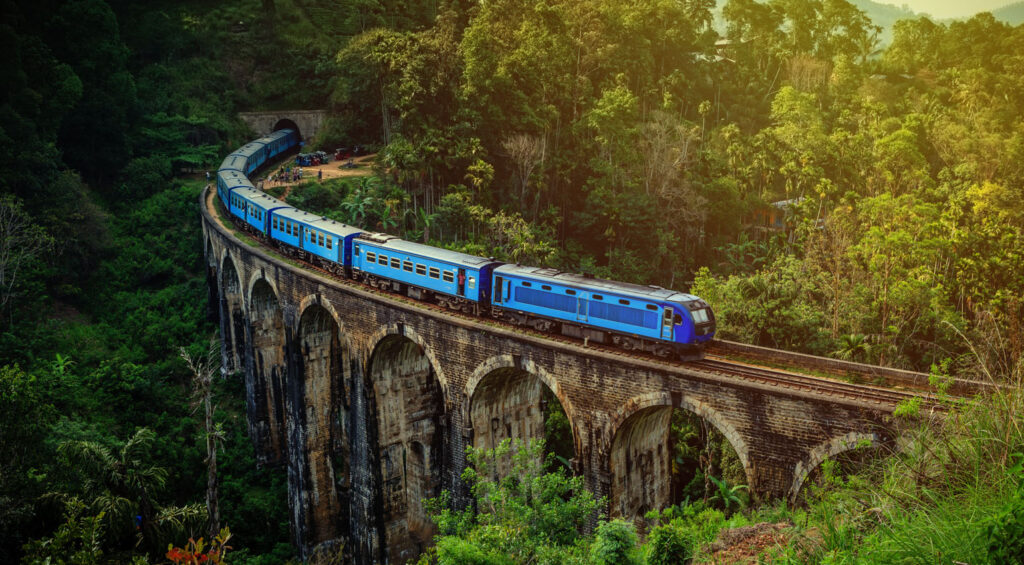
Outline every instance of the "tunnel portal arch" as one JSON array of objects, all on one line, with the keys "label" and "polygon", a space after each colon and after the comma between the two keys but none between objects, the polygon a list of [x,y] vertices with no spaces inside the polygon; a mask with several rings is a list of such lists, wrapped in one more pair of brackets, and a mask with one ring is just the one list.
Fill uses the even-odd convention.
[{"label": "tunnel portal arch", "polygon": [[303,133],[295,121],[288,118],[281,118],[276,121],[272,127],[271,132],[280,130],[281,129],[292,129],[296,131],[300,140],[304,140]]}]

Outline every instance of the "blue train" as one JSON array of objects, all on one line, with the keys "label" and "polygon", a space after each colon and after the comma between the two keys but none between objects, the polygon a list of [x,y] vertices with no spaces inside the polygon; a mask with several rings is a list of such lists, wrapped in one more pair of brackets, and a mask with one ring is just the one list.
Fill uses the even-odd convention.
[{"label": "blue train", "polygon": [[296,147],[299,141],[295,130],[285,129],[248,143],[226,157],[216,175],[217,193],[226,210],[243,229],[277,246],[285,253],[314,264],[337,275],[364,282],[368,285],[478,316],[490,316],[518,325],[630,350],[646,351],[661,357],[678,357],[685,360],[702,358],[704,345],[713,340],[716,325],[711,307],[698,297],[658,287],[616,282],[549,269],[511,264],[407,241],[391,235],[369,232],[291,207],[255,189],[247,177],[275,157]]}]

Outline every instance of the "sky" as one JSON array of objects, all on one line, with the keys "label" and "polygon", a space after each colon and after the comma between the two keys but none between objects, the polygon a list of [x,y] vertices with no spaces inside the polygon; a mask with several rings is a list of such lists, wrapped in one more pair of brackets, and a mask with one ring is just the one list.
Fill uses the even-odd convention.
[{"label": "sky", "polygon": [[889,3],[899,6],[904,5],[917,13],[927,13],[938,19],[970,16],[976,13],[993,10],[1014,2],[1016,0],[973,0],[969,2],[962,0],[874,0],[880,3]]}]

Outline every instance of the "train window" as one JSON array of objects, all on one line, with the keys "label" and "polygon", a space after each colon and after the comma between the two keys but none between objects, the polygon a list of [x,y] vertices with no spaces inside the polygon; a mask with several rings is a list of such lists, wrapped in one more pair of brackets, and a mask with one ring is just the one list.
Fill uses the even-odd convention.
[{"label": "train window", "polygon": [[[659,308],[655,305],[649,304],[647,304],[646,307],[649,310],[655,311]],[[671,311],[667,310],[666,309],[666,313],[668,313]]]},{"label": "train window", "polygon": [[532,283],[524,281],[523,283],[522,281],[522,286],[528,287],[532,287]]},{"label": "train window", "polygon": [[674,315],[673,324],[678,325],[682,323],[682,317],[679,313]]},{"label": "train window", "polygon": [[440,270],[436,267],[429,267],[429,277],[431,278],[438,279],[440,275]]},{"label": "train window", "polygon": [[324,233],[322,232],[318,232],[318,245],[320,246],[324,246]]},{"label": "train window", "polygon": [[420,264],[416,264],[416,268],[415,271],[417,275],[426,275],[426,268],[424,265]]},{"label": "train window", "polygon": [[378,262],[379,264],[384,266],[388,266],[388,257],[384,255],[378,255]]},{"label": "train window", "polygon": [[327,249],[332,249],[332,238],[329,236],[327,236],[326,239],[326,245]]},{"label": "train window", "polygon": [[450,271],[443,271],[443,281],[446,282],[453,282],[454,280],[454,273]]},{"label": "train window", "polygon": [[276,217],[272,219],[272,228],[275,230],[279,229],[278,228],[277,223],[277,219]]},{"label": "train window", "polygon": [[409,272],[413,272],[414,266],[412,262],[405,260],[407,261],[403,261],[403,270]]},{"label": "train window", "polygon": [[541,286],[542,290],[548,291],[552,290],[552,287],[548,285],[543,285]]},{"label": "train window", "polygon": [[566,289],[566,294],[571,295],[575,295],[577,294],[575,290],[570,289]]},{"label": "train window", "polygon": [[367,252],[366,257],[366,261],[372,263],[376,261],[376,254],[373,252]]},{"label": "train window", "polygon": [[354,250],[353,252],[356,257],[360,256],[360,253],[361,249],[359,245],[354,245]]},{"label": "train window", "polygon": [[597,300],[603,300],[603,296],[598,294],[593,294],[591,297],[592,299]]},{"label": "train window", "polygon": [[396,257],[392,257],[390,261],[390,266],[393,268],[397,269],[401,268],[401,262],[399,258]]},{"label": "train window", "polygon": [[629,300],[621,299],[618,302],[623,305],[629,305],[630,303],[630,301]]},{"label": "train window", "polygon": [[[664,318],[667,320],[672,318],[672,309],[667,307],[664,311]],[[650,305],[648,305],[649,310],[650,309]]]},{"label": "train window", "polygon": [[475,277],[469,277],[468,280],[468,284],[470,289],[476,288],[475,287],[476,281]]}]

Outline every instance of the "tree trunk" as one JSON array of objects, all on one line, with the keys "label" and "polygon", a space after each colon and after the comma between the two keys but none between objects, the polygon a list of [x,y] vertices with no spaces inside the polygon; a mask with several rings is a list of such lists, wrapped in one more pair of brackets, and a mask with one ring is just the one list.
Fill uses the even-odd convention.
[{"label": "tree trunk", "polygon": [[208,475],[207,488],[207,506],[209,523],[208,538],[212,539],[220,532],[217,480],[217,451],[216,436],[214,428],[213,410],[210,387],[208,387],[204,399],[207,454]]}]

